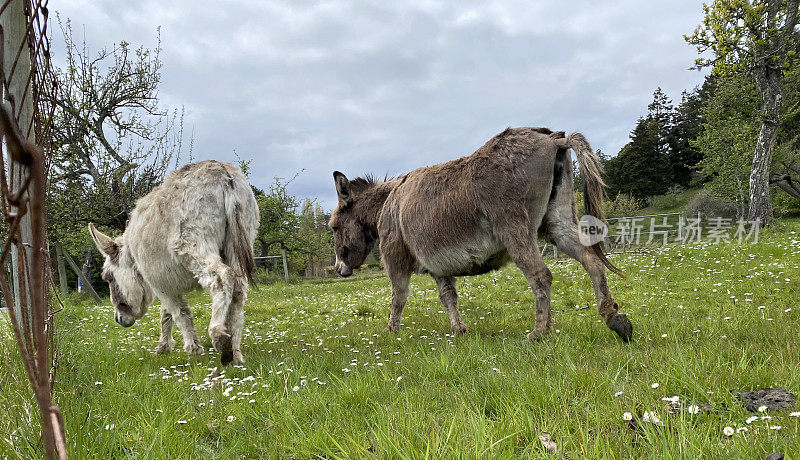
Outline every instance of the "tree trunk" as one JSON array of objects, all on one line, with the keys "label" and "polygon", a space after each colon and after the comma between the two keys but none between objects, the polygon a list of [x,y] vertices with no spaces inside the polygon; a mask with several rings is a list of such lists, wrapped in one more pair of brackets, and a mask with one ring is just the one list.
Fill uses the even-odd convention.
[{"label": "tree trunk", "polygon": [[771,183],[776,185],[782,189],[788,194],[799,201],[800,201],[800,181],[796,181],[792,179],[790,175],[777,175],[772,177]]},{"label": "tree trunk", "polygon": [[766,62],[756,70],[756,79],[761,95],[761,106],[762,124],[755,149],[750,178],[749,191],[749,204],[748,221],[760,221],[761,225],[768,225],[773,220],[773,212],[770,199],[769,187],[770,169],[774,144],[776,139],[781,106],[782,102],[781,71]]},{"label": "tree trunk", "polygon": [[743,219],[745,215],[745,209],[746,205],[742,183],[740,176],[737,172],[735,175],[736,179],[738,196],[739,205],[739,209],[737,211],[737,218]]}]

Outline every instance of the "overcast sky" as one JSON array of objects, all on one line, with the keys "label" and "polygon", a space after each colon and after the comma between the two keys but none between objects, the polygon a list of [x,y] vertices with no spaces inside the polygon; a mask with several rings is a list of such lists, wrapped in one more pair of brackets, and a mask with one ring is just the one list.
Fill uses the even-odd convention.
[{"label": "overcast sky", "polygon": [[[317,198],[327,210],[336,204],[331,172],[339,169],[351,178],[367,172],[394,175],[469,154],[507,126],[541,126],[584,133],[596,149],[616,155],[659,86],[677,103],[681,92],[702,83],[703,74],[689,70],[697,52],[682,39],[700,22],[702,1],[676,0],[663,1],[619,0],[614,2],[582,1],[311,1],[73,0],[54,0],[49,6],[72,21],[77,40],[85,33],[87,44],[94,49],[125,40],[136,46],[154,47],[157,27],[161,26],[163,72],[159,95],[165,108],[186,107],[186,133],[194,133],[194,159],[236,160],[233,152],[252,162],[251,183],[265,189],[275,176],[287,178],[303,170],[289,189],[296,196]],[[64,41],[54,21],[53,42]],[[53,43],[58,63],[60,45]]]}]

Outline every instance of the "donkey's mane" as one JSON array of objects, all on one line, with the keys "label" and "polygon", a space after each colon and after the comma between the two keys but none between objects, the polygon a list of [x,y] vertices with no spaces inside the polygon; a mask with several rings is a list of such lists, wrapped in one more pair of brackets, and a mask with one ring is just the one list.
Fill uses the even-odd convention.
[{"label": "donkey's mane", "polygon": [[398,177],[390,177],[387,173],[382,180],[371,173],[367,173],[350,181],[351,188],[355,191],[359,191],[364,190],[378,184],[384,183],[397,178]]},{"label": "donkey's mane", "polygon": [[382,182],[378,178],[373,175],[368,173],[362,177],[358,177],[350,181],[351,187],[360,188],[366,188],[379,182]]}]

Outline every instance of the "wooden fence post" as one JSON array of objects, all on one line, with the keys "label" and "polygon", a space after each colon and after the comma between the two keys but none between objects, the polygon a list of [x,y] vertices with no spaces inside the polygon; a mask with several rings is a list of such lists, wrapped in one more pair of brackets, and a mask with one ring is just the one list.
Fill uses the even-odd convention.
[{"label": "wooden fence post", "polygon": [[68,289],[66,275],[66,271],[64,262],[64,258],[62,252],[63,251],[60,244],[56,244],[55,247],[57,259],[57,268],[59,277],[60,287],[62,297],[66,297],[68,293]]},{"label": "wooden fence post", "polygon": [[89,280],[86,278],[81,270],[67,252],[62,252],[64,257],[70,265],[72,269],[81,280],[84,286],[89,292],[96,300],[98,302],[102,301],[100,297],[93,288]]},{"label": "wooden fence post", "polygon": [[289,275],[287,261],[286,254],[286,250],[282,247],[281,251],[285,280],[286,283],[289,283]]}]

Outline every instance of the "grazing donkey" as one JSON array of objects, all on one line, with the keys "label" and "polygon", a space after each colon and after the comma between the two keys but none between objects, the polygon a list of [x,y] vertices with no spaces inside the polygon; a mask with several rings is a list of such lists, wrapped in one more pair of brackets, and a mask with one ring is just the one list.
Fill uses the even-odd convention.
[{"label": "grazing donkey", "polygon": [[204,161],[186,165],[168,175],[163,183],[137,202],[124,233],[115,239],[108,237],[89,224],[90,232],[97,247],[106,256],[102,276],[109,284],[111,299],[115,309],[115,320],[124,327],[129,327],[146,313],[155,295],[161,300],[161,335],[156,352],[167,353],[173,349],[172,327],[176,322],[182,333],[185,351],[190,354],[202,354],[204,349],[194,328],[192,311],[182,296],[198,284],[210,292],[212,299],[212,313],[208,331],[213,345],[221,354],[222,364],[243,362],[240,346],[244,319],[243,305],[254,265],[253,244],[259,221],[259,211],[249,182],[238,168],[228,163]]},{"label": "grazing donkey", "polygon": [[618,305],[611,296],[605,274],[605,267],[622,274],[605,256],[599,243],[588,247],[581,245],[573,195],[573,166],[568,149],[575,151],[584,180],[586,213],[602,219],[601,207],[604,188],[598,158],[583,135],[576,133],[569,135],[544,128],[509,128],[491,139],[472,155],[441,164],[417,169],[401,177],[379,181],[369,177],[350,181],[339,171],[333,173],[339,204],[333,212],[329,224],[334,233],[337,272],[342,276],[348,276],[361,265],[377,239],[392,287],[391,308],[388,330],[399,330],[402,311],[407,301],[410,276],[417,268],[430,273],[437,283],[440,299],[447,309],[453,332],[462,334],[467,329],[458,311],[455,277],[481,274],[501,267],[510,259],[521,269],[535,295],[535,326],[528,338],[536,341],[552,330],[550,299],[552,277],[536,244],[539,233],[557,244],[560,250],[581,262],[592,280],[599,311],[607,326],[627,342],[632,336],[632,326],[625,314],[618,314]]}]

